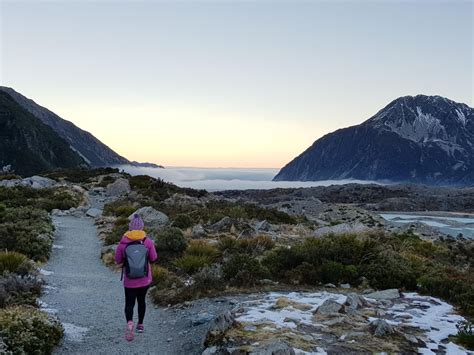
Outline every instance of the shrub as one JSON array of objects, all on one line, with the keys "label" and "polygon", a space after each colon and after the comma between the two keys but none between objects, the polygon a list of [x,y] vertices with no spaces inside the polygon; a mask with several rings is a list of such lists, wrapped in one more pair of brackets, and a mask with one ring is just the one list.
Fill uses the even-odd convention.
[{"label": "shrub", "polygon": [[118,243],[126,232],[127,232],[128,228],[129,221],[128,218],[122,217],[120,217],[115,220],[113,228],[111,232],[105,237],[104,244],[106,245],[110,245]]},{"label": "shrub", "polygon": [[153,281],[152,285],[159,289],[165,289],[181,287],[182,286],[182,282],[176,275],[172,273],[167,269],[163,267],[153,264],[152,267],[152,271]]},{"label": "shrub", "polygon": [[187,255],[204,256],[209,257],[211,260],[216,258],[219,254],[219,250],[214,246],[203,240],[192,240],[189,244],[185,252]]},{"label": "shrub", "polygon": [[155,241],[155,246],[157,251],[177,253],[181,253],[186,249],[187,245],[187,241],[183,235],[183,232],[179,228],[173,227],[168,227],[159,232]]},{"label": "shrub", "polygon": [[193,276],[194,282],[193,286],[196,291],[200,293],[209,293],[214,290],[221,290],[225,288],[223,278],[222,267],[219,265],[214,265],[210,266],[206,266],[202,268]]},{"label": "shrub", "polygon": [[38,297],[41,295],[42,287],[42,281],[32,276],[21,276],[12,274],[5,277],[0,277],[0,308],[4,308],[8,305],[17,305],[26,304],[34,306]]},{"label": "shrub", "polygon": [[174,219],[172,223],[172,226],[182,229],[185,229],[191,227],[194,223],[193,224],[193,220],[189,215],[183,214],[178,214]]},{"label": "shrub", "polygon": [[119,169],[107,167],[103,168],[89,169],[64,169],[51,172],[41,175],[58,181],[62,179],[72,182],[77,183],[86,182],[90,182],[92,178],[95,178],[101,175],[113,174],[114,173],[119,173]]},{"label": "shrub", "polygon": [[25,207],[29,206],[50,211],[53,209],[61,209],[63,210],[78,206],[80,201],[80,195],[64,187],[60,187],[40,189],[35,189],[30,187],[19,186],[11,188],[0,187],[0,200],[8,207]]},{"label": "shrub", "polygon": [[15,273],[25,275],[32,271],[33,271],[33,266],[30,262],[26,256],[20,253],[12,251],[5,251],[0,253],[0,275],[7,273]]},{"label": "shrub", "polygon": [[268,270],[256,259],[244,254],[234,254],[223,264],[223,274],[225,279],[238,286],[253,285],[257,284],[259,280],[268,277]]},{"label": "shrub", "polygon": [[354,283],[358,276],[358,272],[356,266],[352,265],[344,265],[338,262],[332,261],[328,261],[323,263],[320,269],[320,278],[323,283],[336,283],[334,284],[343,283]]},{"label": "shrub", "polygon": [[321,276],[318,270],[311,264],[307,262],[303,262],[303,263],[299,265],[285,274],[286,278],[290,281],[295,284],[299,284],[316,285],[321,282]]},{"label": "shrub", "polygon": [[51,233],[53,229],[52,223],[46,212],[28,207],[23,208],[8,209],[8,216],[4,219],[9,221],[0,224],[0,250],[7,250],[16,251],[23,254],[36,261],[46,261],[50,254],[53,243],[53,239]]},{"label": "shrub", "polygon": [[296,247],[278,247],[265,254],[262,263],[270,272],[275,278],[283,279],[287,271],[289,271],[297,267],[305,261],[300,247],[294,246]]},{"label": "shrub", "polygon": [[180,269],[188,274],[192,274],[196,272],[205,266],[212,264],[212,260],[209,256],[203,255],[185,255],[175,261],[175,265]]},{"label": "shrub", "polygon": [[138,205],[129,201],[125,199],[120,200],[114,201],[109,203],[104,206],[104,215],[110,215],[120,217],[127,217],[129,216],[138,209]]},{"label": "shrub", "polygon": [[238,250],[241,252],[253,255],[258,255],[268,250],[271,250],[275,245],[275,243],[270,236],[261,235],[253,238],[243,239],[238,240],[236,244]]},{"label": "shrub", "polygon": [[462,345],[468,349],[469,350],[474,350],[474,326],[471,322],[465,321],[457,323],[457,327],[458,331],[457,335],[457,339],[458,343]]},{"label": "shrub", "polygon": [[51,353],[53,349],[59,342],[63,335],[63,329],[61,323],[54,317],[32,307],[24,306],[14,306],[0,310],[0,330],[2,334],[3,340],[7,346],[8,350],[18,353],[25,353],[29,354],[38,353]]},{"label": "shrub", "polygon": [[403,288],[407,290],[415,290],[417,286],[417,274],[415,271],[411,262],[396,252],[390,251],[381,253],[373,260],[369,264],[365,265],[361,268],[363,276],[367,278],[371,286],[378,289],[399,288]]}]

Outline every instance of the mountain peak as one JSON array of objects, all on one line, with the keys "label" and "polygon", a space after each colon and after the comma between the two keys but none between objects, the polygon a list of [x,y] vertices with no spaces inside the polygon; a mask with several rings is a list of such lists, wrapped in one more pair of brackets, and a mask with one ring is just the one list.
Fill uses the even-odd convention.
[{"label": "mountain peak", "polygon": [[339,130],[318,140],[309,148],[280,171],[274,180],[310,180],[339,179],[384,180],[438,184],[474,183],[474,110],[465,104],[456,102],[441,96],[420,95],[404,96],[394,100],[366,121],[359,125]]}]

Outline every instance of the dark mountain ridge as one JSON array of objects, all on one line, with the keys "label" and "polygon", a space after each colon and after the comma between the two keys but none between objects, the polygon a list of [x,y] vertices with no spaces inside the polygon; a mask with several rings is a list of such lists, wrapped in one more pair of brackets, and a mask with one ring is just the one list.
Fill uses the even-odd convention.
[{"label": "dark mountain ridge", "polygon": [[275,176],[274,181],[304,181],[352,179],[420,183],[435,185],[474,185],[474,109],[466,105],[438,96],[417,95],[401,97],[393,101],[362,124],[341,129],[326,135],[314,142],[312,146],[290,162]]},{"label": "dark mountain ridge", "polygon": [[32,100],[22,95],[11,88],[0,86],[0,90],[7,93],[22,107],[44,123],[52,128],[57,134],[68,142],[71,148],[81,155],[86,162],[93,167],[107,166],[119,164],[128,164],[129,161],[115,152],[96,138],[90,133],[81,129],[69,121],[65,120],[46,108],[39,105]]},{"label": "dark mountain ridge", "polygon": [[69,143],[62,138],[50,127],[39,120],[29,112],[22,107],[6,92],[0,90],[0,168],[9,165],[14,169],[16,173],[23,175],[32,175],[42,171],[52,170],[60,168],[68,168],[87,167],[88,165],[83,158],[71,149]]}]

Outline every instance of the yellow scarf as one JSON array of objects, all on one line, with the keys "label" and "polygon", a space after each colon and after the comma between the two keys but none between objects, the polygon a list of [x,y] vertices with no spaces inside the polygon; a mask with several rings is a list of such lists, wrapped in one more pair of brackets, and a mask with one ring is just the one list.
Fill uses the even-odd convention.
[{"label": "yellow scarf", "polygon": [[133,230],[125,233],[125,236],[129,239],[133,241],[141,240],[145,238],[146,237],[146,233],[142,230]]}]

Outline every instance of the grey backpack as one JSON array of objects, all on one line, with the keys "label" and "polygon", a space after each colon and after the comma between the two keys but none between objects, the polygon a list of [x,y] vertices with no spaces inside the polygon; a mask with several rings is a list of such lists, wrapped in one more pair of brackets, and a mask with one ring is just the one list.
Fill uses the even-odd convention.
[{"label": "grey backpack", "polygon": [[[130,243],[125,247],[124,254],[124,264],[126,275],[129,279],[133,279],[140,278],[144,277],[148,275],[148,248],[143,244],[146,238],[140,241],[135,241]],[[123,277],[123,267],[122,269],[122,279]]]}]

